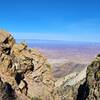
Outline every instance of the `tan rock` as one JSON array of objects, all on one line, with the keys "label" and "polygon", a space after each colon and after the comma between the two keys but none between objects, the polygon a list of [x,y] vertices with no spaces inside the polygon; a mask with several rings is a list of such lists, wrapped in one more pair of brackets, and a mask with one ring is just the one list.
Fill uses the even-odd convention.
[{"label": "tan rock", "polygon": [[80,85],[79,89],[80,91],[78,93],[78,97],[77,95],[78,100],[84,99],[89,100],[99,100],[100,98],[100,86],[99,88],[100,84],[100,55],[98,56],[97,56],[95,60],[88,66],[87,70],[86,81],[82,84],[84,85]]},{"label": "tan rock", "polygon": [[2,30],[0,30],[0,43],[3,43],[10,35],[10,34]]},{"label": "tan rock", "polygon": [[12,51],[15,55],[19,55],[21,51],[25,49],[26,48],[28,47],[24,44],[14,44],[12,50]]},{"label": "tan rock", "polygon": [[[17,44],[16,43],[14,39],[9,33],[2,31],[0,31],[0,65],[0,75],[3,79],[3,81],[10,83],[15,91],[16,91],[16,94],[19,94],[19,92],[17,92],[18,87],[19,88],[21,92],[22,97],[26,95],[27,98],[29,99],[35,96],[40,98],[40,97],[44,100],[53,100],[53,96],[52,95],[54,88],[54,83],[52,75],[51,70],[47,65],[48,65],[46,58],[36,49],[32,49],[27,47],[27,45],[23,43]],[[18,73],[17,77],[16,74],[16,73]]]},{"label": "tan rock", "polygon": [[2,30],[0,30],[0,43],[8,44],[10,44],[8,45],[12,47],[15,42],[14,38],[11,36],[11,34]]},{"label": "tan rock", "polygon": [[25,83],[22,81],[21,81],[18,87],[22,90],[25,86]]}]

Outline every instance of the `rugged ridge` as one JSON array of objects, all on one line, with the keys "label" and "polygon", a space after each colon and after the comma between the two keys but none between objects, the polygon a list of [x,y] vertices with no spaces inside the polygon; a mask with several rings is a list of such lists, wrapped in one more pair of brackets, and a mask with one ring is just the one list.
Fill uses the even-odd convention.
[{"label": "rugged ridge", "polygon": [[[38,50],[30,48],[28,48],[26,44],[23,43],[17,44],[15,40],[12,36],[12,35],[7,32],[3,31],[0,30],[0,71],[1,83],[5,83],[5,82],[9,84],[10,88],[15,92],[16,96],[14,99],[22,100],[26,100],[34,98],[39,98],[45,100],[51,100],[53,99],[53,95],[54,84],[54,80],[52,76],[50,65],[48,63],[46,59]],[[10,99],[9,99],[11,96],[10,94],[9,97],[9,98],[5,100],[12,100]],[[3,98],[1,96],[0,100],[4,100]],[[1,89],[3,87],[1,86],[0,86]]]},{"label": "rugged ridge", "polygon": [[98,55],[94,61],[88,66],[87,71],[86,79],[84,83],[80,85],[79,89],[78,90],[77,100],[100,100],[100,55]]},{"label": "rugged ridge", "polygon": [[59,87],[56,87],[55,95],[57,94],[58,97],[57,100],[100,100],[100,55],[98,55],[92,63],[86,68],[81,72],[79,74],[73,73],[65,77],[65,78],[57,81],[55,85]]},{"label": "rugged ridge", "polygon": [[55,81],[52,74],[51,67],[48,63],[46,58],[36,49],[28,48],[26,44],[24,43],[17,44],[15,40],[12,36],[12,35],[7,32],[3,31],[0,30],[0,100],[100,100],[100,55],[98,55],[94,61],[87,67],[79,73],[75,72],[68,75],[55,82]]}]

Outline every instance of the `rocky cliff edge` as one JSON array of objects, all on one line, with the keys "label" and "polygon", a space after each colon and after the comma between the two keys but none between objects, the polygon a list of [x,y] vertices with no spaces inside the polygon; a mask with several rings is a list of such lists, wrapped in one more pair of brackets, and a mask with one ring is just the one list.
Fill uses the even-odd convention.
[{"label": "rocky cliff edge", "polygon": [[46,100],[53,100],[53,96],[54,82],[52,75],[50,66],[48,63],[46,58],[36,49],[28,48],[26,44],[23,43],[17,44],[15,40],[12,36],[12,35],[7,32],[0,30],[0,100],[11,100],[15,99],[20,100],[30,100],[36,98]]}]

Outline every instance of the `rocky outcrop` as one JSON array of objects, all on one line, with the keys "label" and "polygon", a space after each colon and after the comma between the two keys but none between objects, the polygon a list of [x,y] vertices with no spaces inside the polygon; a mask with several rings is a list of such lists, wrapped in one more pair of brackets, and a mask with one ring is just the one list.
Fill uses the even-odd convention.
[{"label": "rocky outcrop", "polygon": [[55,85],[59,87],[56,87],[55,96],[57,93],[57,97],[58,99],[56,100],[100,100],[100,55],[98,55],[94,61],[86,68],[78,74],[74,74],[74,73],[67,76],[63,79],[57,81],[56,83],[57,84]]},{"label": "rocky outcrop", "polygon": [[100,55],[98,55],[94,61],[88,66],[87,70],[86,81],[82,84],[80,86],[78,90],[77,100],[100,100]]},{"label": "rocky outcrop", "polygon": [[56,100],[76,100],[76,96],[78,92],[78,89],[80,85],[81,84],[85,81],[86,73],[86,67],[84,70],[79,73],[73,73],[68,75],[63,78],[62,78],[55,82],[55,87],[56,87],[55,91],[55,95],[58,95],[56,96],[58,97],[54,96],[57,98],[60,98]]},{"label": "rocky outcrop", "polygon": [[12,87],[9,83],[5,82],[2,81],[0,77],[0,100],[16,100],[17,97],[16,96],[15,92],[12,88]]},{"label": "rocky outcrop", "polygon": [[[19,97],[18,97],[16,98],[19,100],[18,98],[27,98],[26,100],[36,97],[37,97],[44,100],[52,100],[53,98],[53,97],[54,81],[52,76],[51,69],[45,57],[36,49],[28,48],[26,44],[22,43],[18,44],[16,43],[14,38],[9,33],[2,31],[0,31],[0,76],[3,81],[8,83],[10,87]],[[24,95],[23,96],[25,97],[20,97],[20,96]],[[4,100],[2,99],[0,99],[0,100]],[[7,98],[6,100],[8,100]],[[10,100],[12,100],[11,98]]]}]

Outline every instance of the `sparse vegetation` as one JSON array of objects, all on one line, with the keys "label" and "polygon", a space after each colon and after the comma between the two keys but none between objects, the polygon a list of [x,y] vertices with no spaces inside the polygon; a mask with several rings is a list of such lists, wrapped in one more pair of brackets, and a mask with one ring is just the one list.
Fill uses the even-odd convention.
[{"label": "sparse vegetation", "polygon": [[50,64],[46,64],[46,67],[49,69],[51,69],[51,65]]},{"label": "sparse vegetation", "polygon": [[37,97],[32,97],[32,99],[30,100],[43,100]]}]

